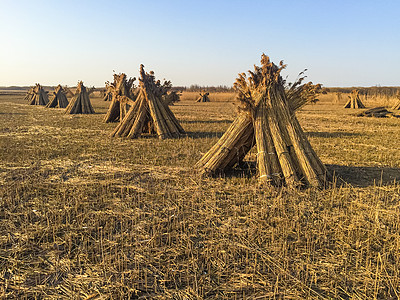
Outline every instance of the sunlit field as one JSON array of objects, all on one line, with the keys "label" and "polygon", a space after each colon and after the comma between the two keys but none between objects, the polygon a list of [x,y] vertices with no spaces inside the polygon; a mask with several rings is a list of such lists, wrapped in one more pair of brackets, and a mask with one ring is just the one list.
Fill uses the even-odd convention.
[{"label": "sunlit field", "polygon": [[[331,187],[324,190],[274,188],[258,184],[255,166],[256,154],[254,150],[246,157],[247,166],[220,177],[211,178],[200,176],[193,166],[222,135],[236,116],[235,93],[210,93],[210,103],[195,103],[199,93],[183,92],[182,100],[170,107],[188,135],[180,139],[159,140],[153,135],[134,140],[109,137],[116,124],[102,122],[109,103],[97,98],[91,98],[96,113],[91,115],[65,115],[63,110],[27,105],[23,94],[7,93],[0,95],[0,296],[5,299],[332,299],[399,299],[400,292],[400,118],[364,118],[355,116],[359,110],[342,108],[348,97],[339,98],[334,92],[319,96],[320,101],[306,106],[296,114],[314,149],[335,179]],[[396,98],[363,98],[367,107],[395,104]]]}]

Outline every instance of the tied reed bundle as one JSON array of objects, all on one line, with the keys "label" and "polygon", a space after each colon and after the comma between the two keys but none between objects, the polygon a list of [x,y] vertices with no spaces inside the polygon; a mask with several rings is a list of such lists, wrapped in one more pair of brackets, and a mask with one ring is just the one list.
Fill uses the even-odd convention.
[{"label": "tied reed bundle", "polygon": [[257,148],[257,166],[260,182],[276,185],[286,184],[290,186],[307,185],[320,187],[324,185],[327,173],[326,169],[310,145],[294,113],[298,109],[311,100],[316,99],[316,95],[321,86],[310,83],[302,84],[304,77],[300,78],[292,85],[287,85],[280,75],[281,71],[286,67],[282,62],[277,66],[270,61],[269,57],[263,54],[261,60],[261,67],[255,66],[254,71],[249,71],[249,78],[245,73],[241,73],[234,84],[234,87],[238,93],[238,99],[241,105],[238,116],[218,142],[197,162],[196,166],[203,174],[212,174],[223,171],[240,162],[255,144]]},{"label": "tied reed bundle", "polygon": [[365,106],[362,102],[360,98],[359,91],[357,90],[353,90],[350,96],[348,96],[349,98],[348,102],[345,104],[344,108],[353,108],[351,109],[365,108]]},{"label": "tied reed bundle", "polygon": [[58,85],[53,92],[53,99],[45,106],[48,108],[57,108],[55,107],[61,108],[65,108],[67,107],[69,103],[67,97],[66,98],[66,93],[62,87],[61,85]]},{"label": "tied reed bundle", "polygon": [[[132,138],[137,138],[144,132],[157,134],[160,139],[171,138],[176,138],[185,133],[185,132],[177,120],[172,112],[162,99],[163,95],[170,89],[171,85],[170,81],[165,81],[162,85],[159,80],[155,82],[155,77],[153,72],[147,73],[144,70],[144,66],[140,65],[140,75],[138,93],[135,101],[119,124],[112,133],[112,136],[116,136]],[[125,96],[119,96],[116,98],[120,99]]]},{"label": "tied reed bundle", "polygon": [[47,93],[46,93],[41,85],[37,83],[34,87],[29,90],[25,98],[28,100],[30,105],[47,105],[48,103],[49,102]]},{"label": "tied reed bundle", "polygon": [[399,91],[396,95],[396,96],[398,100],[397,104],[394,105],[392,109],[395,110],[400,110],[400,93]]},{"label": "tied reed bundle", "polygon": [[84,86],[82,81],[80,81],[77,88],[76,92],[74,96],[71,100],[66,109],[66,114],[93,114],[95,113],[90,101],[88,92],[87,91],[85,86]]}]

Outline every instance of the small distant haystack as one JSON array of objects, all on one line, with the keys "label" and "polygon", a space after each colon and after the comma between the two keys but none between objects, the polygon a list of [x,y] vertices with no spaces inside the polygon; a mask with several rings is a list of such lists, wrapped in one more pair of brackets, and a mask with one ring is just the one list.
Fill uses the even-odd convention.
[{"label": "small distant haystack", "polygon": [[66,92],[64,90],[61,85],[58,85],[53,92],[53,99],[45,106],[48,108],[57,108],[55,107],[61,108],[65,108],[67,107],[69,103],[66,96]]},{"label": "small distant haystack", "polygon": [[209,96],[209,92],[205,92],[207,93],[202,93],[198,94],[200,95],[198,99],[197,98],[196,102],[210,102]]},{"label": "small distant haystack", "polygon": [[177,91],[171,91],[169,92],[163,96],[164,102],[167,105],[174,105],[174,103],[179,102],[181,94],[176,92]]},{"label": "small distant haystack", "polygon": [[112,101],[112,87],[106,83],[106,86],[105,91],[104,89],[101,96],[103,99],[103,101]]},{"label": "small distant haystack", "polygon": [[361,101],[360,97],[359,92],[358,90],[353,90],[350,96],[348,102],[345,104],[344,108],[353,108],[351,109],[365,108],[365,106]]},{"label": "small distant haystack", "polygon": [[137,138],[143,133],[156,133],[160,139],[181,137],[185,132],[168,106],[164,104],[162,97],[165,92],[165,84],[161,85],[160,81],[155,81],[154,72],[146,73],[144,70],[144,66],[140,65],[140,75],[138,93],[135,101],[125,116],[113,131],[112,136],[126,137],[131,138]]},{"label": "small distant haystack", "polygon": [[122,120],[129,109],[134,103],[136,99],[136,96],[134,92],[134,82],[137,78],[129,78],[128,80],[126,74],[123,73],[119,74],[114,74],[114,79],[113,83],[106,82],[107,89],[106,93],[109,93],[102,99],[106,101],[106,97],[111,97],[111,102],[108,110],[105,116],[104,120],[106,123],[111,122],[116,122]]},{"label": "small distant haystack", "polygon": [[66,114],[91,114],[95,113],[90,101],[88,92],[87,91],[85,86],[84,86],[82,81],[80,81],[76,90],[76,92],[66,109]]},{"label": "small distant haystack", "polygon": [[255,70],[249,73],[249,77],[244,73],[240,74],[235,83],[234,87],[238,93],[238,98],[242,105],[238,116],[220,139],[197,163],[195,167],[203,174],[212,174],[222,172],[241,162],[251,148],[256,147],[257,151],[257,166],[259,181],[267,184],[294,186],[303,185],[320,187],[324,186],[327,174],[326,169],[311,146],[296,117],[294,112],[314,97],[312,93],[313,87],[311,83],[304,86],[300,84],[301,80],[285,90],[285,83],[280,74],[285,67],[282,62],[278,67],[270,61],[268,56],[263,55],[261,61],[261,67],[255,66]]},{"label": "small distant haystack", "polygon": [[394,105],[392,109],[395,110],[400,110],[400,92],[398,92],[396,96],[398,100],[397,104]]},{"label": "small distant haystack", "polygon": [[30,88],[27,92],[24,98],[24,100],[26,100],[30,105],[30,103],[32,100],[34,96],[35,95],[34,90],[35,87],[30,87]]},{"label": "small distant haystack", "polygon": [[45,91],[44,90],[40,84],[36,84],[32,91],[33,94],[29,100],[29,104],[32,105],[43,105],[43,106],[47,105],[49,101],[48,98],[47,92]]}]

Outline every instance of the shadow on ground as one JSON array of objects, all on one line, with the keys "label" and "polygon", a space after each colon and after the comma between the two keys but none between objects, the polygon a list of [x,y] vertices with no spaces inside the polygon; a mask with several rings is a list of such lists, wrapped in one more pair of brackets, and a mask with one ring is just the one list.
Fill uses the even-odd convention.
[{"label": "shadow on ground", "polygon": [[329,138],[333,138],[351,136],[361,136],[361,134],[360,133],[344,132],[306,132],[306,135],[309,137],[314,137]]},{"label": "shadow on ground", "polygon": [[389,184],[395,182],[393,180],[400,181],[400,168],[392,168],[384,167],[380,168],[376,167],[356,167],[352,166],[330,165],[326,165],[326,166],[330,173],[335,175],[338,179],[338,185],[345,183],[351,184],[352,186],[359,187],[377,186]]},{"label": "shadow on ground", "polygon": [[228,124],[232,123],[232,120],[222,119],[224,120],[180,120],[180,123],[192,124],[207,123],[209,124],[214,123],[224,123]]},{"label": "shadow on ground", "polygon": [[187,137],[195,139],[200,138],[213,138],[218,137],[216,138],[221,138],[224,133],[225,132],[186,132]]}]

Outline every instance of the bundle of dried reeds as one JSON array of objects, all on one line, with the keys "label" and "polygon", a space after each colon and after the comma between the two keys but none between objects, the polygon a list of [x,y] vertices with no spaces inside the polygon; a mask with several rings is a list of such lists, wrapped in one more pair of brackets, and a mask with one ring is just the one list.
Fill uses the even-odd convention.
[{"label": "bundle of dried reeds", "polygon": [[101,96],[103,99],[103,101],[112,101],[112,86],[108,85],[107,84],[106,82],[106,87],[104,91],[103,89]]},{"label": "bundle of dried reeds", "polygon": [[110,95],[111,93],[111,102],[108,110],[105,116],[105,122],[115,122],[119,121],[123,119],[126,113],[136,100],[136,96],[133,92],[134,88],[134,82],[137,78],[131,78],[127,79],[126,74],[122,73],[120,74],[114,74],[114,79],[113,83],[106,82],[107,90]]},{"label": "bundle of dried reeds", "polygon": [[61,85],[58,85],[53,92],[53,99],[45,106],[48,108],[57,108],[55,107],[61,108],[65,108],[67,107],[69,103],[66,96],[66,92],[64,90]]},{"label": "bundle of dried reeds", "polygon": [[29,100],[29,104],[32,105],[47,105],[48,103],[49,102],[47,93],[40,84],[37,83],[30,92],[31,92],[31,94],[30,98],[28,97],[29,93],[27,96]]},{"label": "bundle of dried reeds", "polygon": [[77,88],[75,95],[74,95],[66,109],[66,114],[91,114],[95,113],[90,101],[88,93],[85,86],[84,86],[82,81],[80,81]]},{"label": "bundle of dried reeds", "polygon": [[398,100],[397,104],[394,105],[392,109],[395,110],[400,110],[400,92],[398,92],[396,96]]},{"label": "bundle of dried reeds", "polygon": [[[112,136],[118,136],[132,138],[138,138],[143,132],[156,133],[160,139],[178,137],[186,132],[183,129],[168,106],[162,100],[162,96],[165,92],[168,81],[161,85],[160,81],[155,81],[154,72],[146,73],[144,70],[144,66],[140,65],[140,84],[136,100],[124,117],[112,133]],[[119,99],[124,96],[118,96]]]},{"label": "bundle of dried reeds", "polygon": [[209,96],[209,92],[205,92],[207,93],[200,93],[200,95],[198,99],[197,98],[196,102],[210,102]]},{"label": "bundle of dried reeds", "polygon": [[200,160],[195,166],[205,174],[213,174],[231,167],[240,162],[255,143],[257,148],[257,161],[258,175],[261,182],[277,185],[285,184],[292,186],[304,185],[317,186],[323,186],[326,180],[327,171],[308,141],[295,115],[294,111],[306,103],[315,97],[318,88],[310,83],[301,86],[301,81],[285,91],[285,83],[280,74],[281,70],[285,68],[282,62],[277,66],[270,61],[268,56],[262,54],[261,67],[255,66],[255,70],[247,78],[245,73],[240,74],[234,85],[241,105],[240,112],[238,116],[218,142]]},{"label": "bundle of dried reeds", "polygon": [[34,90],[35,87],[30,87],[30,88],[27,92],[24,98],[24,100],[28,101],[29,105],[30,104],[34,96],[35,95]]},{"label": "bundle of dried reeds", "polygon": [[359,91],[357,90],[353,90],[350,96],[348,96],[349,98],[348,102],[345,104],[344,108],[350,108],[354,109],[361,108],[365,108],[365,106],[362,102],[360,98]]}]

